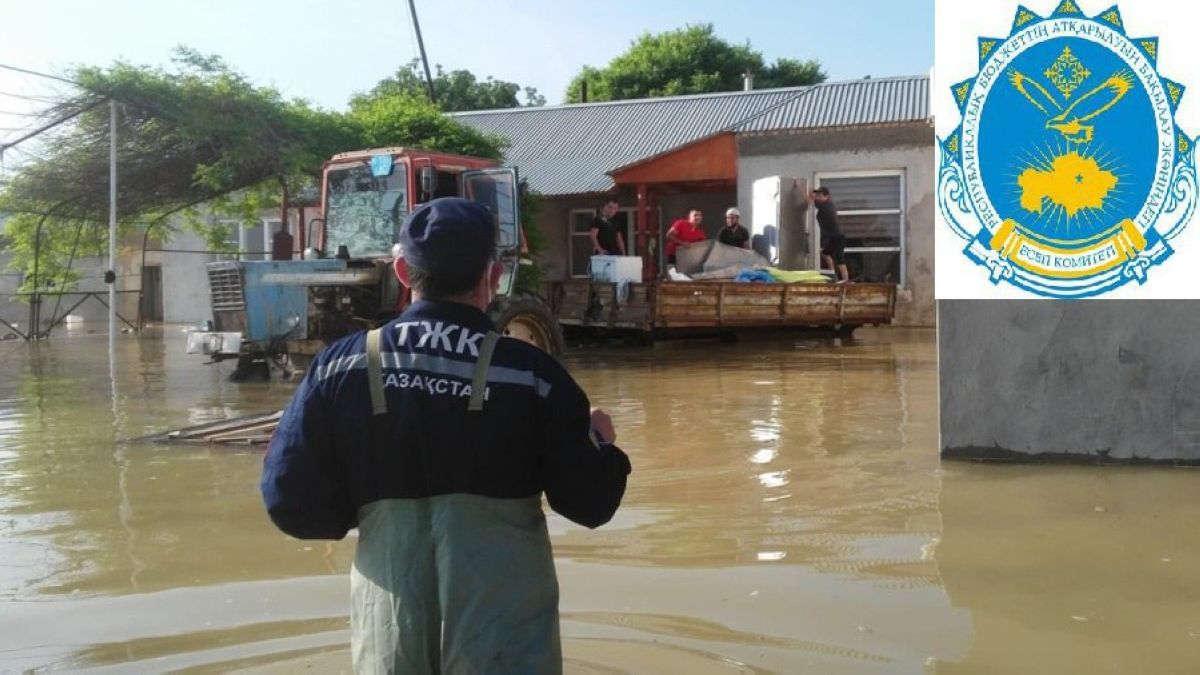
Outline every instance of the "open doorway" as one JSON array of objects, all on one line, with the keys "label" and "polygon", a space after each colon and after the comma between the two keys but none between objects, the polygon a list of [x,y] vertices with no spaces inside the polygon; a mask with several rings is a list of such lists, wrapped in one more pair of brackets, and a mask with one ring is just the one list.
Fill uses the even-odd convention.
[{"label": "open doorway", "polygon": [[160,265],[147,265],[142,267],[141,280],[141,305],[140,309],[142,321],[149,322],[161,322],[163,318],[163,296],[162,269]]},{"label": "open doorway", "polygon": [[[590,236],[591,221],[596,217],[596,211],[592,209],[573,209],[570,213],[571,230],[570,249],[570,275],[579,279],[590,275],[590,258],[592,254],[592,246]],[[627,255],[643,255],[642,251],[637,248],[636,231],[637,208],[633,207],[621,207],[611,220],[616,230],[624,238]]]}]

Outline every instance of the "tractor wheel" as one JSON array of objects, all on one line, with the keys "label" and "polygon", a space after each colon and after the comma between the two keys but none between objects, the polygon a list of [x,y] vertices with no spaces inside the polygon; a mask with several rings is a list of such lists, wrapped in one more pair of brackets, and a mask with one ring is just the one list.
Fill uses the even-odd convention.
[{"label": "tractor wheel", "polygon": [[564,341],[561,328],[545,302],[539,296],[523,293],[504,299],[498,299],[491,310],[491,316],[499,332],[503,335],[519,339],[534,345],[556,358],[560,358],[564,349]]}]

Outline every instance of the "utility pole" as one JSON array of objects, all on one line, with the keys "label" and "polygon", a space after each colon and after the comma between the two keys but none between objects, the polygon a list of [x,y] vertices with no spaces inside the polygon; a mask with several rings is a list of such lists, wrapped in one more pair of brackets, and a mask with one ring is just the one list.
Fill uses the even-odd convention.
[{"label": "utility pole", "polygon": [[116,256],[117,238],[116,234],[117,226],[117,140],[118,107],[116,100],[110,98],[110,158],[109,167],[110,173],[109,200],[109,270],[104,279],[109,283],[109,329],[110,351],[115,340],[116,320]]},{"label": "utility pole", "polygon": [[432,103],[436,104],[436,96],[433,82],[420,28],[415,6],[415,0],[409,0],[410,10],[426,78],[430,99]]}]

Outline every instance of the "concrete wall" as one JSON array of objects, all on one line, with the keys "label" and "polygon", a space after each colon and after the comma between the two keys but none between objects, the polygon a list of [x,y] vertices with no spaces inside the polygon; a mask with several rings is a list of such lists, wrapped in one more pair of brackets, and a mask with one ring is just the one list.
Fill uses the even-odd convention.
[{"label": "concrete wall", "polygon": [[738,195],[744,222],[752,220],[751,202],[752,184],[756,179],[772,176],[806,178],[812,186],[817,173],[848,171],[903,170],[905,175],[906,286],[899,294],[895,321],[897,325],[932,326],[935,322],[933,262],[934,258],[934,236],[935,190],[933,130],[928,124],[903,126],[739,136]]},{"label": "concrete wall", "polygon": [[[16,291],[23,279],[21,274],[10,271],[8,267],[12,257],[10,253],[0,248],[0,318],[10,323],[17,325],[20,330],[25,331],[28,315],[28,306],[13,299],[10,295]],[[11,332],[9,328],[0,324],[0,339]]]},{"label": "concrete wall", "polygon": [[1120,301],[987,300],[983,301],[939,301],[938,310],[941,451],[946,458],[1102,461],[1150,461],[1200,464],[1200,301]]},{"label": "concrete wall", "polygon": [[[219,258],[214,254],[174,253],[157,253],[154,260],[162,265],[164,323],[200,324],[212,318],[210,290],[205,265]],[[177,232],[161,244],[161,248],[179,250],[204,250],[208,247],[201,237],[191,232]]]}]

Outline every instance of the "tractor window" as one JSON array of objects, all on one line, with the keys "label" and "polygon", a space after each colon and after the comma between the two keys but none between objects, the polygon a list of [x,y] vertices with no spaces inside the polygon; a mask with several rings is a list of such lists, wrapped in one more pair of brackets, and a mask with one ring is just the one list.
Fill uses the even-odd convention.
[{"label": "tractor window", "polygon": [[437,171],[437,184],[435,190],[434,198],[451,197],[459,196],[458,189],[458,174],[449,172]]},{"label": "tractor window", "polygon": [[389,176],[373,176],[370,165],[364,162],[354,166],[331,169],[328,173],[327,186],[326,240],[325,255],[335,255],[340,244],[346,246],[352,257],[390,257],[392,246],[396,242],[400,224],[407,213],[407,178],[405,165],[395,163]]}]

